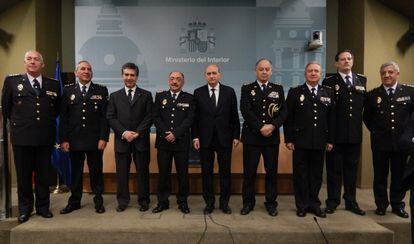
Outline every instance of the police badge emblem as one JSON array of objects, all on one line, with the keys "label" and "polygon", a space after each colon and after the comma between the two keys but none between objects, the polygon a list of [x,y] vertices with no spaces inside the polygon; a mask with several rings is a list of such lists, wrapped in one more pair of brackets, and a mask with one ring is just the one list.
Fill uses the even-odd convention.
[{"label": "police badge emblem", "polygon": [[17,87],[18,90],[21,91],[23,90],[23,84],[19,84]]},{"label": "police badge emblem", "polygon": [[252,91],[250,92],[252,96],[255,96],[256,94],[254,90],[250,90]]},{"label": "police badge emblem", "polygon": [[340,87],[337,83],[335,86],[335,90],[338,91],[339,91]]},{"label": "police badge emblem", "polygon": [[301,94],[299,100],[300,98],[301,103],[302,102],[305,100],[305,96],[302,94]]},{"label": "police badge emblem", "polygon": [[70,97],[70,100],[73,101],[74,101],[76,96],[74,95],[76,94],[72,94]]},{"label": "police badge emblem", "polygon": [[167,103],[167,99],[163,99],[162,102],[163,105],[166,105]]},{"label": "police badge emblem", "polygon": [[381,97],[377,97],[377,104],[380,104],[382,101]]}]

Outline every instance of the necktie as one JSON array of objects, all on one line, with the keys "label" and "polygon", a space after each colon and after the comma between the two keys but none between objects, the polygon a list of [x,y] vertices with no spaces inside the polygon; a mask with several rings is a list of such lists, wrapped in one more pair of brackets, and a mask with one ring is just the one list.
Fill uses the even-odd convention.
[{"label": "necktie", "polygon": [[312,98],[314,98],[316,97],[316,88],[313,87],[311,88]]},{"label": "necktie", "polygon": [[83,85],[81,91],[82,96],[85,97],[85,96],[87,92],[86,91],[86,87],[87,86]]},{"label": "necktie", "polygon": [[215,90],[214,88],[213,88],[211,89],[212,93],[212,94],[210,98],[213,106],[215,109],[217,105],[216,101]]},{"label": "necktie", "polygon": [[346,79],[346,83],[348,86],[352,86],[352,84],[350,80],[350,76],[347,75],[345,78]]},{"label": "necktie", "polygon": [[172,96],[173,102],[175,102],[177,94],[175,93],[173,93]]},{"label": "necktie", "polygon": [[388,88],[388,96],[391,101],[393,98],[394,93],[394,89],[392,88]]},{"label": "necktie", "polygon": [[130,89],[128,91],[128,97],[129,103],[132,103],[133,98],[132,95],[132,91],[134,90]]},{"label": "necktie", "polygon": [[261,85],[262,91],[263,92],[265,92],[266,88],[266,86],[267,85],[263,84]]},{"label": "necktie", "polygon": [[36,91],[36,92],[38,96],[41,92],[40,84],[37,79],[34,79],[33,82],[33,87]]}]

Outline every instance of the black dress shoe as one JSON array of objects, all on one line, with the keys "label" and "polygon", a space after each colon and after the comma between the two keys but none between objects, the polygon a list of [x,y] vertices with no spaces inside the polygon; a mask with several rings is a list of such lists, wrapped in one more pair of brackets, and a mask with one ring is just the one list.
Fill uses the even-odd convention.
[{"label": "black dress shoe", "polygon": [[303,209],[297,209],[296,214],[298,217],[305,217],[306,215],[306,211]]},{"label": "black dress shoe", "polygon": [[244,205],[240,212],[241,215],[246,215],[250,213],[253,209],[254,208],[249,205]]},{"label": "black dress shoe", "polygon": [[190,213],[190,210],[187,203],[181,203],[183,204],[179,204],[178,207],[180,209],[182,213],[186,214]]},{"label": "black dress shoe", "polygon": [[67,214],[73,211],[80,209],[80,206],[76,206],[74,205],[68,204],[66,207],[61,210],[60,209],[60,214]]},{"label": "black dress shoe", "polygon": [[143,204],[141,205],[140,206],[139,211],[142,212],[144,212],[148,210],[149,209],[149,205],[147,204]]},{"label": "black dress shoe", "polygon": [[117,212],[121,212],[125,211],[125,210],[127,207],[127,205],[118,205],[116,209]]},{"label": "black dress shoe", "polygon": [[51,218],[53,217],[53,213],[49,210],[47,210],[45,211],[37,212],[36,215],[38,215],[44,218]]},{"label": "black dress shoe", "polygon": [[326,218],[326,213],[321,210],[320,208],[315,208],[317,209],[312,209],[308,212],[310,212],[317,216],[318,217],[322,218]]},{"label": "black dress shoe", "polygon": [[103,205],[104,204],[96,204],[95,207],[95,212],[101,214],[105,212],[106,211]]},{"label": "black dress shoe", "polygon": [[335,212],[335,208],[330,207],[326,207],[325,209],[325,213],[328,214],[333,214]]},{"label": "black dress shoe", "polygon": [[346,205],[345,209],[348,211],[349,211],[358,215],[362,215],[361,216],[365,215],[365,211],[359,208],[358,204],[354,203],[350,205]]},{"label": "black dress shoe", "polygon": [[375,211],[375,214],[381,216],[387,215],[386,214],[386,209],[381,208],[377,208]]},{"label": "black dress shoe", "polygon": [[20,214],[17,219],[19,223],[23,223],[29,220],[30,216],[30,214]]},{"label": "black dress shoe", "polygon": [[224,214],[231,214],[232,212],[231,208],[227,205],[228,206],[224,206],[220,207],[220,208]]},{"label": "black dress shoe", "polygon": [[392,212],[399,216],[399,217],[404,218],[409,218],[409,214],[403,209],[405,208],[399,208],[395,209],[392,209]]},{"label": "black dress shoe", "polygon": [[278,212],[277,208],[275,207],[267,207],[267,211],[269,215],[273,217],[277,216]]},{"label": "black dress shoe", "polygon": [[214,206],[212,205],[206,205],[206,207],[205,207],[203,212],[207,215],[212,213],[214,209]]},{"label": "black dress shoe", "polygon": [[164,210],[169,209],[169,206],[157,205],[153,210],[152,208],[152,213],[159,213],[163,211]]}]

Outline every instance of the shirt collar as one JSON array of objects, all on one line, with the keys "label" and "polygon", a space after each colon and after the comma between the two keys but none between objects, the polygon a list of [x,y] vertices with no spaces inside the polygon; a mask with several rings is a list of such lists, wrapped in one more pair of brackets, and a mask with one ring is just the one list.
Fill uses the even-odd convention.
[{"label": "shirt collar", "polygon": [[39,77],[35,77],[31,76],[28,72],[27,75],[27,76],[31,84],[32,84],[34,79],[35,79],[40,83],[40,87],[42,84],[42,75],[37,76]]},{"label": "shirt collar", "polygon": [[261,82],[257,80],[256,81],[258,84],[260,88],[261,88],[263,84],[266,85],[267,88],[269,81],[267,81],[264,83]]},{"label": "shirt collar", "polygon": [[343,72],[338,72],[339,74],[346,83],[346,76],[349,76],[350,78],[350,82],[353,83],[353,75],[351,71],[349,74],[341,73]]},{"label": "shirt collar", "polygon": [[[176,96],[177,99],[178,97],[181,92],[182,91],[177,91],[179,92],[175,92]],[[174,92],[173,93],[170,89],[170,95],[173,96]]]},{"label": "shirt collar", "polygon": [[215,89],[216,92],[218,92],[220,88],[220,83],[218,82],[216,86],[214,88],[208,84],[208,88],[211,93],[211,89]]},{"label": "shirt collar", "polygon": [[85,86],[86,86],[86,91],[88,91],[91,84],[91,81],[87,82],[89,83],[83,84],[78,81],[78,84],[81,90],[82,90],[82,87]]},{"label": "shirt collar", "polygon": [[398,80],[394,85],[390,87],[388,87],[384,85],[383,84],[384,89],[388,92],[388,90],[389,88],[393,88],[394,93],[395,92],[398,84]]},{"label": "shirt collar", "polygon": [[137,87],[135,86],[131,88],[126,87],[125,85],[124,88],[124,89],[127,95],[128,95],[128,91],[131,89],[132,89],[132,94],[134,94],[136,90]]}]

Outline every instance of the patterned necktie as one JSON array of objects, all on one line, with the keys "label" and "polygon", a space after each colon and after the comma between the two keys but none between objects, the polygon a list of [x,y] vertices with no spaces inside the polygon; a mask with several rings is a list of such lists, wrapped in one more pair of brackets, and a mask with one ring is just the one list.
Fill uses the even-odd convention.
[{"label": "patterned necktie", "polygon": [[263,89],[261,89],[263,93],[266,91],[266,84],[262,84],[261,87]]},{"label": "patterned necktie", "polygon": [[173,102],[175,102],[177,94],[175,93],[173,93],[172,96]]},{"label": "patterned necktie", "polygon": [[36,91],[36,92],[38,96],[41,92],[40,84],[38,80],[36,79],[34,79],[33,82],[33,87]]},{"label": "patterned necktie", "polygon": [[215,90],[217,89],[212,88],[211,90],[212,94],[210,98],[211,100],[211,102],[214,108],[216,108],[217,104],[216,101]]},{"label": "patterned necktie", "polygon": [[132,92],[134,90],[130,89],[128,91],[128,99],[130,104],[131,104],[133,99]]},{"label": "patterned necktie", "polygon": [[84,86],[83,84],[81,91],[82,96],[85,97],[86,93],[87,93],[86,88],[85,84]]},{"label": "patterned necktie", "polygon": [[311,88],[312,98],[315,98],[317,94],[316,93],[316,88],[313,87]]},{"label": "patterned necktie", "polygon": [[348,86],[352,86],[351,79],[350,81],[350,76],[347,75],[345,78],[346,79],[346,83]]}]

